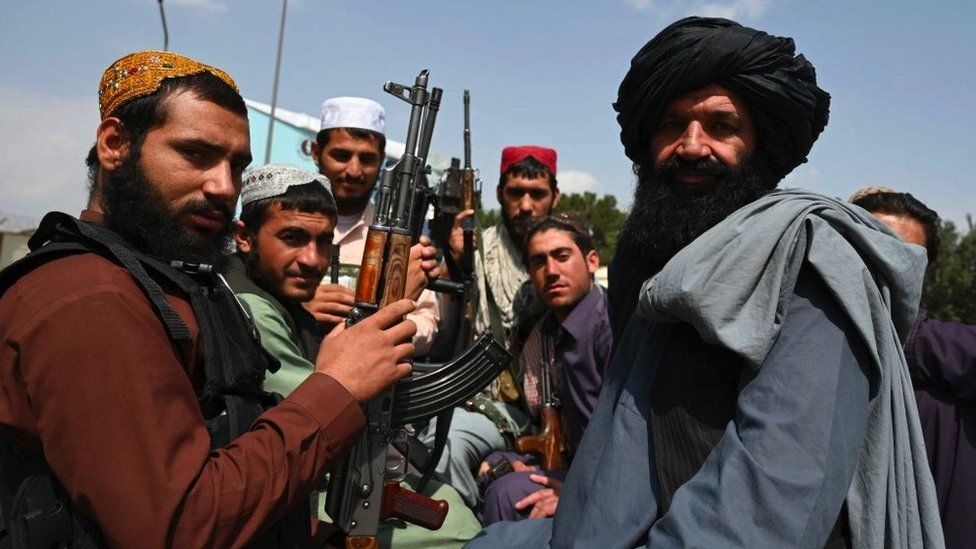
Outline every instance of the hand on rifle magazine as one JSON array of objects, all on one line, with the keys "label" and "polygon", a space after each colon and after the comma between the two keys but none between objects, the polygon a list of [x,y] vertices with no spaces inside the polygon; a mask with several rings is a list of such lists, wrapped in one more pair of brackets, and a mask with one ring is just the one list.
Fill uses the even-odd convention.
[{"label": "hand on rifle magazine", "polygon": [[[449,242],[450,251],[456,262],[460,264],[464,246],[464,239],[462,225],[462,221],[466,218],[474,215],[476,210],[470,209],[459,212],[455,217],[454,223],[451,230]],[[477,249],[478,244],[477,239],[477,234],[475,233],[473,241],[474,248]]]},{"label": "hand on rifle magazine", "polygon": [[412,369],[408,360],[414,352],[414,346],[410,341],[416,331],[416,326],[413,322],[404,320],[404,316],[416,308],[412,301],[404,299],[392,303],[348,329],[342,322],[326,337],[320,347],[315,366],[317,372],[325,373],[340,383],[362,404],[370,401],[395,382],[409,375]]},{"label": "hand on rifle magazine", "polygon": [[416,300],[426,287],[428,280],[439,278],[440,271],[439,264],[436,258],[437,251],[430,239],[425,236],[421,236],[418,242],[411,247],[406,286],[405,297]]},{"label": "hand on rifle magazine", "polygon": [[523,510],[532,507],[529,518],[544,518],[554,516],[558,503],[563,481],[555,478],[540,474],[531,474],[529,479],[545,488],[533,493],[517,502],[514,507],[518,510]]},{"label": "hand on rifle magazine", "polygon": [[318,324],[323,325],[327,331],[332,329],[336,325],[344,322],[355,303],[355,294],[353,290],[339,284],[322,284],[317,289],[314,297],[303,305],[313,316]]}]

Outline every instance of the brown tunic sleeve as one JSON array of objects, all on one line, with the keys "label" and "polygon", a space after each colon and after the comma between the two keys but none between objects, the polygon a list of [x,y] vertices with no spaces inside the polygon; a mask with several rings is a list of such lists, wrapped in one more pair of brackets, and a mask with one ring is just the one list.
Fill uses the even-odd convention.
[{"label": "brown tunic sleeve", "polygon": [[[110,544],[128,547],[218,547],[243,545],[297,504],[304,501],[323,472],[363,429],[364,421],[358,403],[338,382],[323,374],[313,374],[280,405],[262,415],[249,432],[224,449],[212,453],[189,373],[142,293],[124,270],[88,253],[48,263],[20,281],[0,299],[0,391],[0,423],[29,444],[39,442],[50,465],[80,510],[96,519]],[[190,310],[185,301],[172,300],[185,318]]]}]

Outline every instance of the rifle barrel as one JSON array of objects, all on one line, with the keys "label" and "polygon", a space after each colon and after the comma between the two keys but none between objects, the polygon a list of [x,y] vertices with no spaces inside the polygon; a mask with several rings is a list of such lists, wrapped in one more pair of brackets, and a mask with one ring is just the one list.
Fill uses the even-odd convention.
[{"label": "rifle barrel", "polygon": [[469,170],[471,169],[471,141],[470,118],[470,97],[469,90],[464,90],[463,96],[464,110],[464,169]]}]

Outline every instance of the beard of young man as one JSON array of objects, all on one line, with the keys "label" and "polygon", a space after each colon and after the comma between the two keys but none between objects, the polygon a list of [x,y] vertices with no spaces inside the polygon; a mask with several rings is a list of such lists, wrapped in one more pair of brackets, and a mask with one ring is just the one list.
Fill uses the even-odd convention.
[{"label": "beard of young man", "polygon": [[[633,205],[620,236],[617,255],[628,270],[633,269],[645,278],[657,272],[680,250],[736,210],[775,188],[776,182],[769,176],[763,162],[754,155],[744,160],[737,169],[732,169],[720,162],[703,158],[689,163],[676,156],[659,165],[648,162],[634,166],[637,182]],[[697,184],[687,184],[676,181],[676,175],[682,172],[696,172],[713,176],[713,181]]]},{"label": "beard of young man", "polygon": [[[142,252],[168,260],[180,260],[196,263],[214,264],[219,262],[231,244],[232,227],[229,222],[233,215],[224,204],[205,200],[195,200],[180,206],[177,211],[172,211],[160,193],[147,178],[139,163],[140,147],[135,146],[119,168],[109,175],[102,192],[102,202],[108,227],[117,233]],[[225,215],[228,222],[224,229],[208,234],[195,233],[184,228],[178,222],[179,217],[187,213],[211,211],[216,208]]]}]

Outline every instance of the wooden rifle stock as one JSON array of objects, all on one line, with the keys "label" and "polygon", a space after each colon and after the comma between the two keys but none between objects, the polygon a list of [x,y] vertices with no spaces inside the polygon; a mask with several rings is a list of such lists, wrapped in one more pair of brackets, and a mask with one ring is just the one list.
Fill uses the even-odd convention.
[{"label": "wooden rifle stock", "polygon": [[381,308],[404,297],[405,293],[410,251],[412,244],[412,236],[409,232],[405,233],[394,230],[389,237],[389,249],[386,259],[384,278],[383,296],[379,303]]},{"label": "wooden rifle stock", "polygon": [[383,272],[385,251],[389,233],[380,227],[370,226],[367,235],[357,283],[355,299],[357,303],[376,304],[381,276]]},{"label": "wooden rifle stock", "polygon": [[565,447],[559,414],[557,407],[557,399],[554,393],[551,372],[553,365],[550,347],[552,343],[548,336],[543,336],[541,348],[541,374],[540,378],[542,398],[541,417],[541,430],[540,434],[521,437],[516,440],[516,450],[521,453],[532,453],[540,457],[544,469],[551,471],[565,470],[565,464],[563,458]]},{"label": "wooden rifle stock", "polygon": [[543,469],[549,471],[560,471],[566,468],[563,459],[563,453],[565,449],[558,412],[552,404],[546,404],[541,409],[542,428],[539,434],[520,437],[516,442],[516,450],[520,453],[531,453],[536,455],[541,459]]}]

